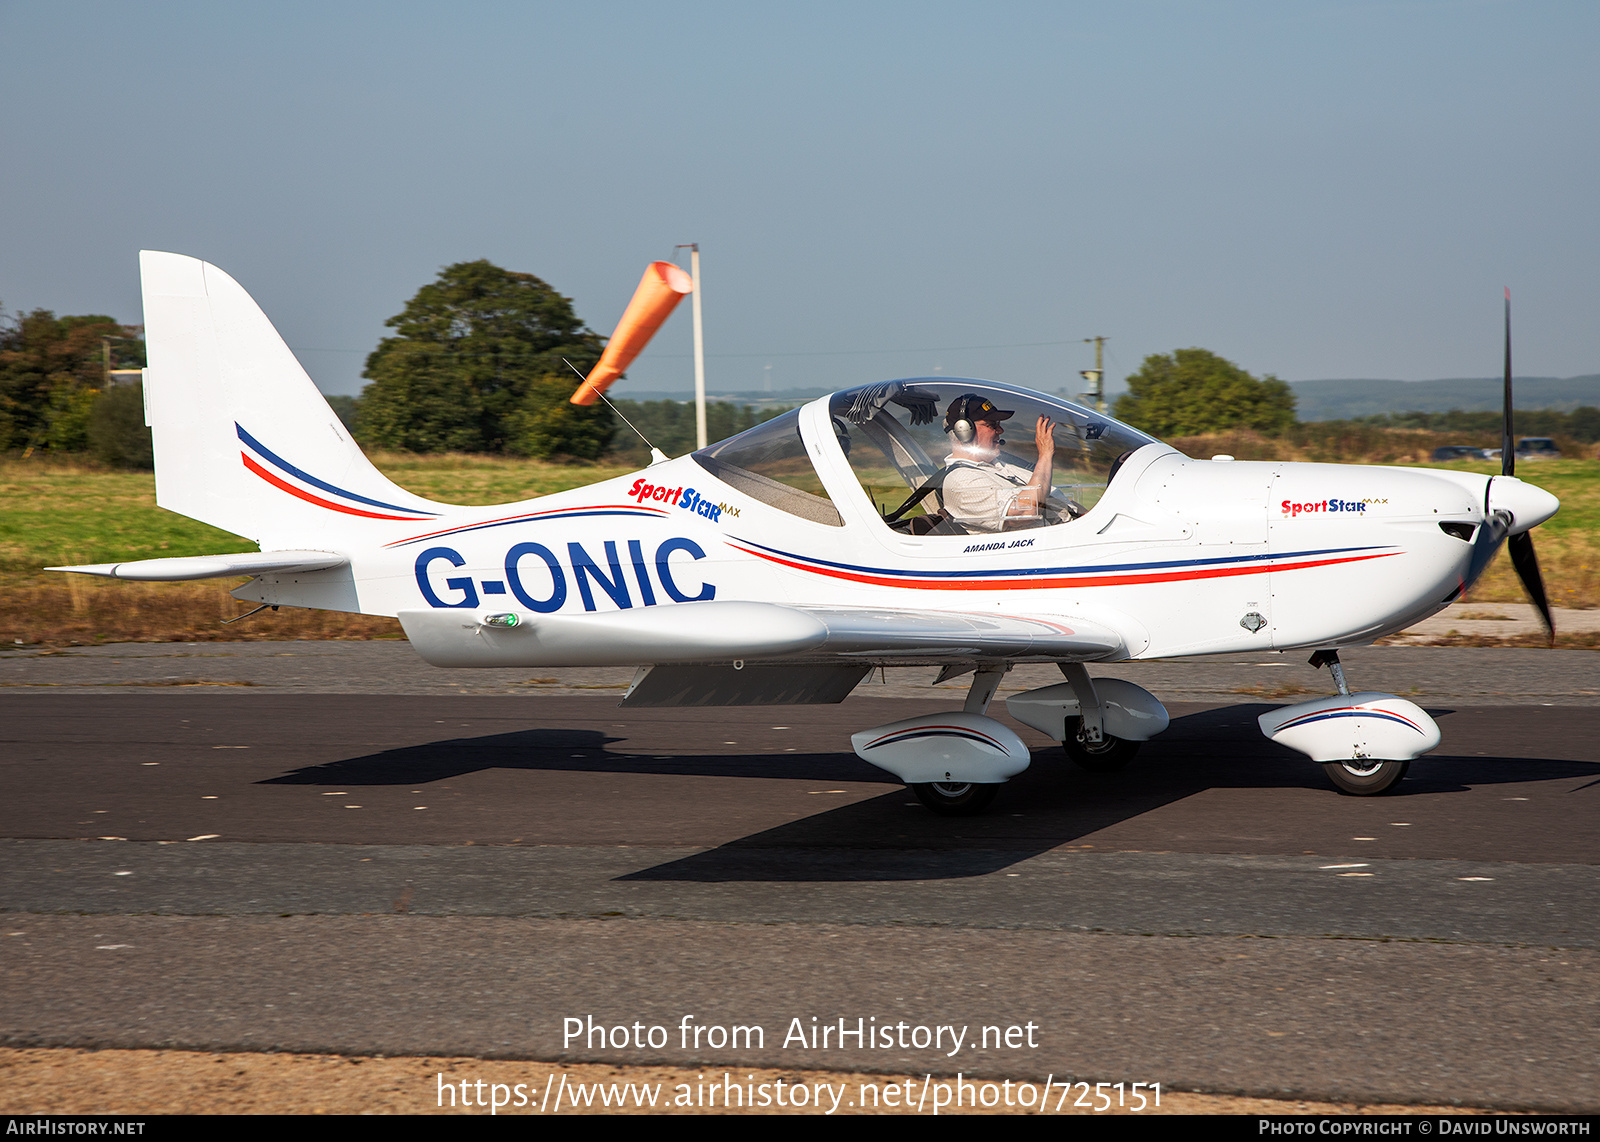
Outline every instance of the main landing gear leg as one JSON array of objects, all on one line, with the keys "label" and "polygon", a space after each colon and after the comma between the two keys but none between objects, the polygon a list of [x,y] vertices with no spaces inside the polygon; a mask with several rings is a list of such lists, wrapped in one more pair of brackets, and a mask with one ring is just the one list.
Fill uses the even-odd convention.
[{"label": "main landing gear leg", "polygon": [[965,713],[980,715],[985,715],[1002,679],[1011,666],[1008,664],[986,665],[976,669],[963,709]]},{"label": "main landing gear leg", "polygon": [[1068,758],[1081,767],[1096,772],[1112,772],[1124,768],[1137,752],[1140,743],[1114,737],[1104,732],[1103,709],[1093,681],[1083,663],[1058,663],[1059,668],[1072,688],[1080,709],[1080,719],[1067,722],[1063,746]]},{"label": "main landing gear leg", "polygon": [[[945,816],[971,816],[981,813],[994,800],[1000,786],[993,783],[947,781],[911,783],[910,789],[925,807]],[[984,716],[998,689],[1000,682],[1010,667],[1009,663],[984,665],[977,668],[963,708],[963,713]]]}]

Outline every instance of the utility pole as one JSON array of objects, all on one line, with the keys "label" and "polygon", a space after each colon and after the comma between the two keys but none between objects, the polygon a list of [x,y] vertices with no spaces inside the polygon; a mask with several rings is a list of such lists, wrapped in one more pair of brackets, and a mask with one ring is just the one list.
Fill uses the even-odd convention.
[{"label": "utility pole", "polygon": [[691,252],[692,308],[692,319],[693,323],[697,449],[705,449],[708,444],[704,363],[700,259],[698,243],[678,245],[679,249],[687,247]]},{"label": "utility pole", "polygon": [[1097,412],[1103,415],[1106,413],[1106,403],[1104,397],[1103,374],[1103,345],[1108,338],[1101,336],[1084,339],[1084,343],[1092,342],[1095,346],[1095,367],[1091,370],[1080,370],[1080,374],[1088,383],[1086,392],[1081,395],[1086,399],[1092,401]]},{"label": "utility pole", "polygon": [[[102,392],[109,390],[114,376],[140,372],[139,370],[114,370],[111,342],[137,340],[133,338],[102,336],[100,340],[102,345]],[[30,459],[52,427],[56,419],[60,416],[59,412],[53,416],[49,416],[45,423],[38,429],[24,451],[22,456],[24,460]],[[77,382],[73,381],[74,391],[78,387]]]},{"label": "utility pole", "polygon": [[113,368],[112,341],[121,342],[136,341],[136,338],[105,336],[101,337],[103,353],[103,382],[102,391],[108,391],[115,384],[131,376],[142,375],[142,370]]}]

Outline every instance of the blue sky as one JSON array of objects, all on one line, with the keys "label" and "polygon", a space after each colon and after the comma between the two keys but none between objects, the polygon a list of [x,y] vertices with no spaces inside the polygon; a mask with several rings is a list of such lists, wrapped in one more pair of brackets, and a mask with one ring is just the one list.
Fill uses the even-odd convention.
[{"label": "blue sky", "polygon": [[[1484,376],[1498,371],[1500,287],[1514,290],[1519,374],[1568,375],[1600,371],[1600,4],[1500,0],[1386,2],[657,4],[100,3],[0,0],[0,302],[139,320],[137,250],[169,249],[214,261],[251,291],[325,390],[351,393],[386,320],[445,264],[479,258],[544,277],[599,332],[610,332],[645,264],[692,240],[703,248],[709,373],[713,390],[844,384],[934,371],[1074,390],[1093,353],[1081,338],[1108,335],[1108,372],[1120,379],[1148,354],[1196,344],[1281,378]],[[614,392],[622,397],[691,386],[687,306]]]}]

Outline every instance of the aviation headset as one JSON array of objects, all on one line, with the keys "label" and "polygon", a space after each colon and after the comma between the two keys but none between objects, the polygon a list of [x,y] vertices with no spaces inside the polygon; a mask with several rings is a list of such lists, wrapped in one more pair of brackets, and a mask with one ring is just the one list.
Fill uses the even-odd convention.
[{"label": "aviation headset", "polygon": [[948,406],[945,421],[945,431],[953,435],[962,444],[971,443],[975,436],[975,422],[982,420],[998,421],[1011,417],[1014,413],[1009,410],[999,410],[985,398],[969,393],[956,398]]}]

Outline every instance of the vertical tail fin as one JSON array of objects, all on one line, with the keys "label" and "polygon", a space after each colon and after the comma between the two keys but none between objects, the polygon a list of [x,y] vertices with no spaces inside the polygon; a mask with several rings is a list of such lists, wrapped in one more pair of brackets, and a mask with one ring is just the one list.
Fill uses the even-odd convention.
[{"label": "vertical tail fin", "polygon": [[145,374],[146,418],[153,432],[158,505],[252,539],[267,549],[316,546],[393,521],[427,522],[442,508],[395,486],[372,466],[256,303],[230,276],[208,263],[182,255],[144,251],[141,260],[148,367]]}]

